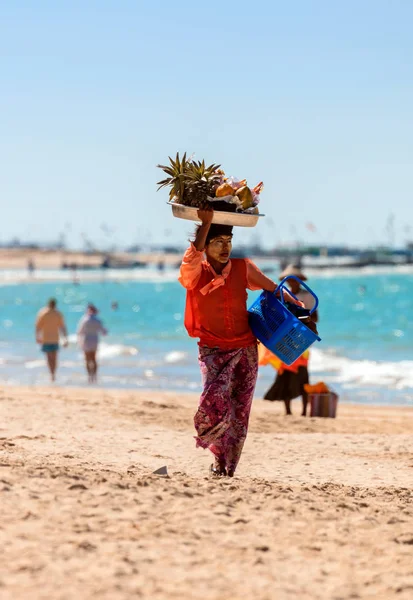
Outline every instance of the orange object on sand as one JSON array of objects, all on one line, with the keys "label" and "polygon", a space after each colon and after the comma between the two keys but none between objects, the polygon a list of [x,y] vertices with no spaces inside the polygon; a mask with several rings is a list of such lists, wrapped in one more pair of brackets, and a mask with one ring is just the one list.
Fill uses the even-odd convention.
[{"label": "orange object on sand", "polygon": [[326,384],[322,381],[312,385],[308,384],[304,384],[304,388],[307,393],[319,394],[323,394],[331,392],[330,391],[330,390]]}]

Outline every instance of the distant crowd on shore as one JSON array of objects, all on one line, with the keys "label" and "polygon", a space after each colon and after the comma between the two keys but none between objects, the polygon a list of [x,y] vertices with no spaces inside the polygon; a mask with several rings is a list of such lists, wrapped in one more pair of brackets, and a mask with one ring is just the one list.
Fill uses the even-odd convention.
[{"label": "distant crowd on shore", "polygon": [[[109,256],[105,256],[98,264],[83,264],[75,261],[70,262],[64,261],[60,264],[60,269],[68,271],[72,274],[73,279],[78,281],[78,270],[104,269],[126,269],[144,268],[151,264],[160,272],[164,271],[167,265],[166,261],[163,258],[152,263],[140,260],[133,260],[128,262],[115,260]],[[37,267],[33,259],[29,258],[27,262],[27,271],[30,277],[33,277]],[[180,262],[170,263],[173,268],[179,268]]]}]

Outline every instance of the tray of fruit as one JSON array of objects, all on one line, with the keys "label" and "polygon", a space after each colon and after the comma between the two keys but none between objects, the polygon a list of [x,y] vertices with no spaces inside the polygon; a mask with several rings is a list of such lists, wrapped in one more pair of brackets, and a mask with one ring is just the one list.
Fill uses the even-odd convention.
[{"label": "tray of fruit", "polygon": [[[257,224],[259,217],[265,216],[259,213],[255,214],[238,212],[228,212],[220,210],[214,210],[214,214],[212,219],[212,223],[215,223],[227,225],[249,227],[253,227]],[[173,217],[194,221],[200,221],[198,214],[198,208],[183,205],[175,202],[169,201],[168,203],[172,208]],[[213,203],[212,206],[214,208]]]},{"label": "tray of fruit", "polygon": [[262,182],[252,188],[248,187],[246,179],[240,181],[232,177],[227,177],[219,165],[213,164],[208,166],[204,162],[187,159],[186,152],[181,158],[178,153],[175,159],[169,157],[169,165],[158,165],[169,177],[158,182],[158,189],[170,187],[168,204],[171,205],[173,217],[194,221],[199,221],[198,210],[210,205],[214,210],[213,223],[250,227],[254,227],[263,215],[259,211],[258,206],[260,193],[264,187]]}]

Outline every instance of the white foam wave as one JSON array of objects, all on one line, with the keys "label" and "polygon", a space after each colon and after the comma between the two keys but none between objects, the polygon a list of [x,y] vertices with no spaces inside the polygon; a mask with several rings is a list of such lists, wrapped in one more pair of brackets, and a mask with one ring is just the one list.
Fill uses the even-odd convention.
[{"label": "white foam wave", "polygon": [[105,359],[110,358],[114,358],[118,356],[133,356],[138,355],[139,351],[136,347],[132,346],[128,346],[120,344],[114,344],[100,343],[98,350],[98,354],[100,358]]},{"label": "white foam wave", "polygon": [[186,358],[187,354],[187,352],[179,351],[172,351],[165,355],[165,362],[171,364],[181,362]]},{"label": "white foam wave", "polygon": [[345,387],[372,386],[379,387],[389,387],[399,390],[409,388],[413,388],[413,361],[402,361],[396,362],[361,360],[355,360],[345,357],[337,355],[332,352],[315,349],[311,351],[310,366],[311,373],[326,373],[331,374],[330,380],[341,384]]},{"label": "white foam wave", "polygon": [[[123,270],[109,269],[104,271],[100,270],[79,271],[77,275],[77,283],[92,282],[117,281],[122,282],[133,281],[162,283],[175,282],[177,278],[177,268],[172,266],[161,272],[151,267],[143,269],[127,269]],[[350,277],[361,277],[388,274],[413,274],[413,264],[401,264],[377,266],[373,265],[365,267],[348,267],[332,266],[321,268],[305,263],[306,272],[311,276],[319,278]],[[33,276],[29,276],[26,270],[2,270],[0,274],[0,286],[24,283],[35,283],[52,281],[59,282],[73,282],[73,276],[71,272],[65,270],[45,269],[36,271]],[[271,275],[271,271],[278,272],[273,260],[264,259],[256,259],[257,263]]]},{"label": "white foam wave", "polygon": [[43,360],[31,360],[33,361],[28,361],[24,363],[25,368],[30,369],[34,369],[44,367],[45,361]]},{"label": "white foam wave", "polygon": [[[98,347],[98,356],[103,359],[111,358],[115,358],[119,356],[133,356],[138,354],[139,350],[134,346],[125,345],[121,344],[112,344],[105,342],[101,342]],[[69,344],[77,345],[77,334],[70,334],[68,337]]]}]

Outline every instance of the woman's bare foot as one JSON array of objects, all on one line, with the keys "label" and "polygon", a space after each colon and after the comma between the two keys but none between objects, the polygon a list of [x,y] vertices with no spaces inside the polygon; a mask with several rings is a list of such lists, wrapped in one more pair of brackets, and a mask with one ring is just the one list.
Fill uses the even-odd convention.
[{"label": "woman's bare foot", "polygon": [[224,463],[217,458],[215,458],[215,460],[213,464],[211,464],[210,469],[211,474],[215,476],[226,476],[227,472]]}]

